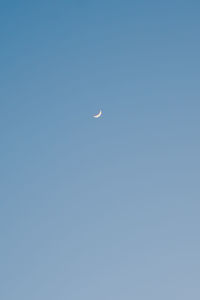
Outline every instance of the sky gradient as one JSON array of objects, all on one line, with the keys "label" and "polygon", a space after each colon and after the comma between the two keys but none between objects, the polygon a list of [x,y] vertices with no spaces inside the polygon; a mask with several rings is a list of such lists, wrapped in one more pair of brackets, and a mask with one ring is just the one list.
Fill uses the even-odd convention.
[{"label": "sky gradient", "polygon": [[[200,220],[199,216],[200,206],[200,91],[199,87],[200,71],[200,17],[200,1],[165,1],[129,0],[75,1],[12,1],[0,1],[0,135],[1,141],[0,158],[0,300],[157,300],[200,300]],[[104,114],[98,119],[92,118],[101,108]]]}]

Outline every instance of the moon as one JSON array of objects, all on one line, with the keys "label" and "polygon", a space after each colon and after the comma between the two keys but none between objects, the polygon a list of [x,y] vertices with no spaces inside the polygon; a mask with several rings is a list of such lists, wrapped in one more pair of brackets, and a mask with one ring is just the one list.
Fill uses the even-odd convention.
[{"label": "moon", "polygon": [[100,112],[96,115],[93,116],[93,118],[99,118],[102,114],[102,110],[100,110]]}]

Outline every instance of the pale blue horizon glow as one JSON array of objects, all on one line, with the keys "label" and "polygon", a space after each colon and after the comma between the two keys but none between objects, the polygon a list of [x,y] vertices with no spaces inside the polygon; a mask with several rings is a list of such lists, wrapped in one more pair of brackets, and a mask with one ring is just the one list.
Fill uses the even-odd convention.
[{"label": "pale blue horizon glow", "polygon": [[[200,93],[199,89],[200,63],[199,15],[200,5],[199,1],[119,1],[13,1],[1,1],[0,18],[1,47],[0,54],[1,69],[0,108],[1,165],[0,170],[0,232],[1,236],[0,259],[0,300],[112,300],[156,300],[199,299],[200,257],[199,218],[200,202],[199,176],[200,164]],[[97,120],[91,117],[101,109],[104,114]]]}]

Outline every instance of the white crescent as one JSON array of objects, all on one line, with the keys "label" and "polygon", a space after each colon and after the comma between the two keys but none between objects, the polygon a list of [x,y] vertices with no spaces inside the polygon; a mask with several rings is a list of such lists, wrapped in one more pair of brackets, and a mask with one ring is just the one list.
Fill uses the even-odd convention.
[{"label": "white crescent", "polygon": [[100,112],[96,115],[92,116],[95,118],[99,118],[102,114],[102,110],[100,110]]}]

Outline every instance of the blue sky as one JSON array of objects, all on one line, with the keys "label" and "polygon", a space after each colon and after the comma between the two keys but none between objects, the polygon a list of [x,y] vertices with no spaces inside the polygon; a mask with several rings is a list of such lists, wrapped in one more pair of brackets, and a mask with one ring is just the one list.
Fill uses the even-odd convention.
[{"label": "blue sky", "polygon": [[[0,234],[1,238],[0,257],[0,298],[6,300],[67,300],[111,300],[152,300],[178,300],[199,299],[200,258],[199,217],[200,123],[199,78],[200,74],[199,1],[121,1],[11,1],[0,1],[0,38],[1,42],[0,57],[0,136],[1,140],[0,155]],[[104,110],[102,118],[96,120],[91,117],[100,110]]]}]

